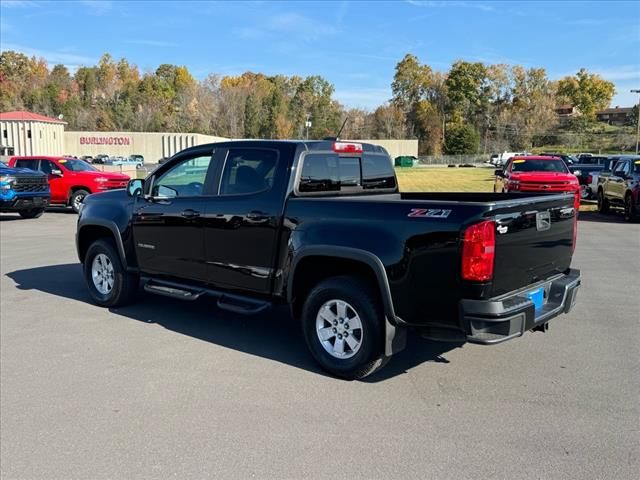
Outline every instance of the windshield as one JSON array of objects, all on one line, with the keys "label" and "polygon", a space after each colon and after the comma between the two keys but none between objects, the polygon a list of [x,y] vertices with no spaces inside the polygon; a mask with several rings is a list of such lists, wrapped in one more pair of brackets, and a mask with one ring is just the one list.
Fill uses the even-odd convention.
[{"label": "windshield", "polygon": [[568,170],[563,160],[558,159],[548,159],[544,160],[528,159],[517,159],[512,161],[512,172],[549,172],[568,173]]},{"label": "windshield", "polygon": [[0,166],[5,167],[9,168],[7,167],[9,166],[5,163],[1,161],[0,162]]},{"label": "windshield", "polygon": [[76,159],[62,159],[58,161],[67,169],[71,171],[77,172],[86,171],[99,171],[91,165],[86,162],[82,160]]}]

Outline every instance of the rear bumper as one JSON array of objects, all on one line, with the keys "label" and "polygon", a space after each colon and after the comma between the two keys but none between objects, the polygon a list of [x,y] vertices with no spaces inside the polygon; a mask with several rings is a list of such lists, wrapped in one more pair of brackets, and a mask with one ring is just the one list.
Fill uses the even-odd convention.
[{"label": "rear bumper", "polygon": [[[466,330],[466,337],[468,342],[483,344],[497,344],[521,336],[526,332],[535,328],[544,326],[548,321],[562,313],[568,313],[575,304],[578,289],[581,283],[580,271],[576,269],[570,269],[569,273],[554,278],[548,281],[497,299],[487,300],[460,300],[460,311],[461,319]],[[546,294],[546,302],[540,309],[536,310],[533,301],[527,296],[527,292],[539,287],[544,287]]]}]

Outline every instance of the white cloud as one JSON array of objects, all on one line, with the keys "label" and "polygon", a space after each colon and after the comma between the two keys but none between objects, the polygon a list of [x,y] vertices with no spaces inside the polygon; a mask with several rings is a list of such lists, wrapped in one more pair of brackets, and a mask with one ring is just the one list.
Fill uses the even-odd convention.
[{"label": "white cloud", "polygon": [[89,8],[90,12],[95,15],[103,15],[111,11],[113,7],[113,2],[109,0],[81,0],[77,2]]},{"label": "white cloud", "polygon": [[1,8],[15,8],[34,7],[39,6],[39,2],[34,1],[30,0],[3,0],[0,4]]},{"label": "white cloud", "polygon": [[406,3],[419,7],[432,8],[451,7],[476,9],[488,12],[495,11],[495,8],[491,5],[484,3],[473,1],[448,1],[414,0],[406,0]]},{"label": "white cloud", "polygon": [[334,26],[322,23],[300,14],[292,12],[282,14],[269,17],[265,23],[267,29],[276,32],[300,35],[311,39],[334,34],[338,31]]},{"label": "white cloud", "polygon": [[136,40],[130,40],[126,42],[130,44],[146,46],[155,47],[175,47],[179,46],[177,43],[173,42],[160,40],[142,39]]},{"label": "white cloud", "polygon": [[22,45],[0,42],[0,51],[11,50],[23,53],[28,56],[34,56],[38,58],[44,58],[49,65],[62,64],[66,65],[68,68],[77,69],[78,66],[85,65],[92,65],[96,63],[95,59],[85,56],[66,52],[43,50]]},{"label": "white cloud", "polygon": [[376,108],[388,101],[391,97],[391,93],[390,88],[362,88],[358,89],[336,89],[335,96],[339,102],[349,107],[361,108],[370,110]]}]

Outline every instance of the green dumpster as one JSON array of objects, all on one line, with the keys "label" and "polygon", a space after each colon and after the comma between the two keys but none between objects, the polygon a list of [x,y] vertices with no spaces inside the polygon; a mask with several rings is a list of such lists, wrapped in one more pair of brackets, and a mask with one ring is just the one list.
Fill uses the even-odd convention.
[{"label": "green dumpster", "polygon": [[399,156],[395,158],[395,166],[400,167],[413,167],[415,162],[416,158],[412,156]]}]

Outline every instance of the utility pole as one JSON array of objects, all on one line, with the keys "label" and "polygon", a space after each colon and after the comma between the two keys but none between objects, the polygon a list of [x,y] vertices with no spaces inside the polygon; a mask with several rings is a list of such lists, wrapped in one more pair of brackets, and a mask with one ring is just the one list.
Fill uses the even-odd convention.
[{"label": "utility pole", "polygon": [[[639,154],[640,134],[640,100],[638,103],[638,117],[637,121],[636,142],[636,148],[635,152],[637,156]],[[633,93],[639,93],[640,95],[640,89],[631,89],[630,92]]]}]

